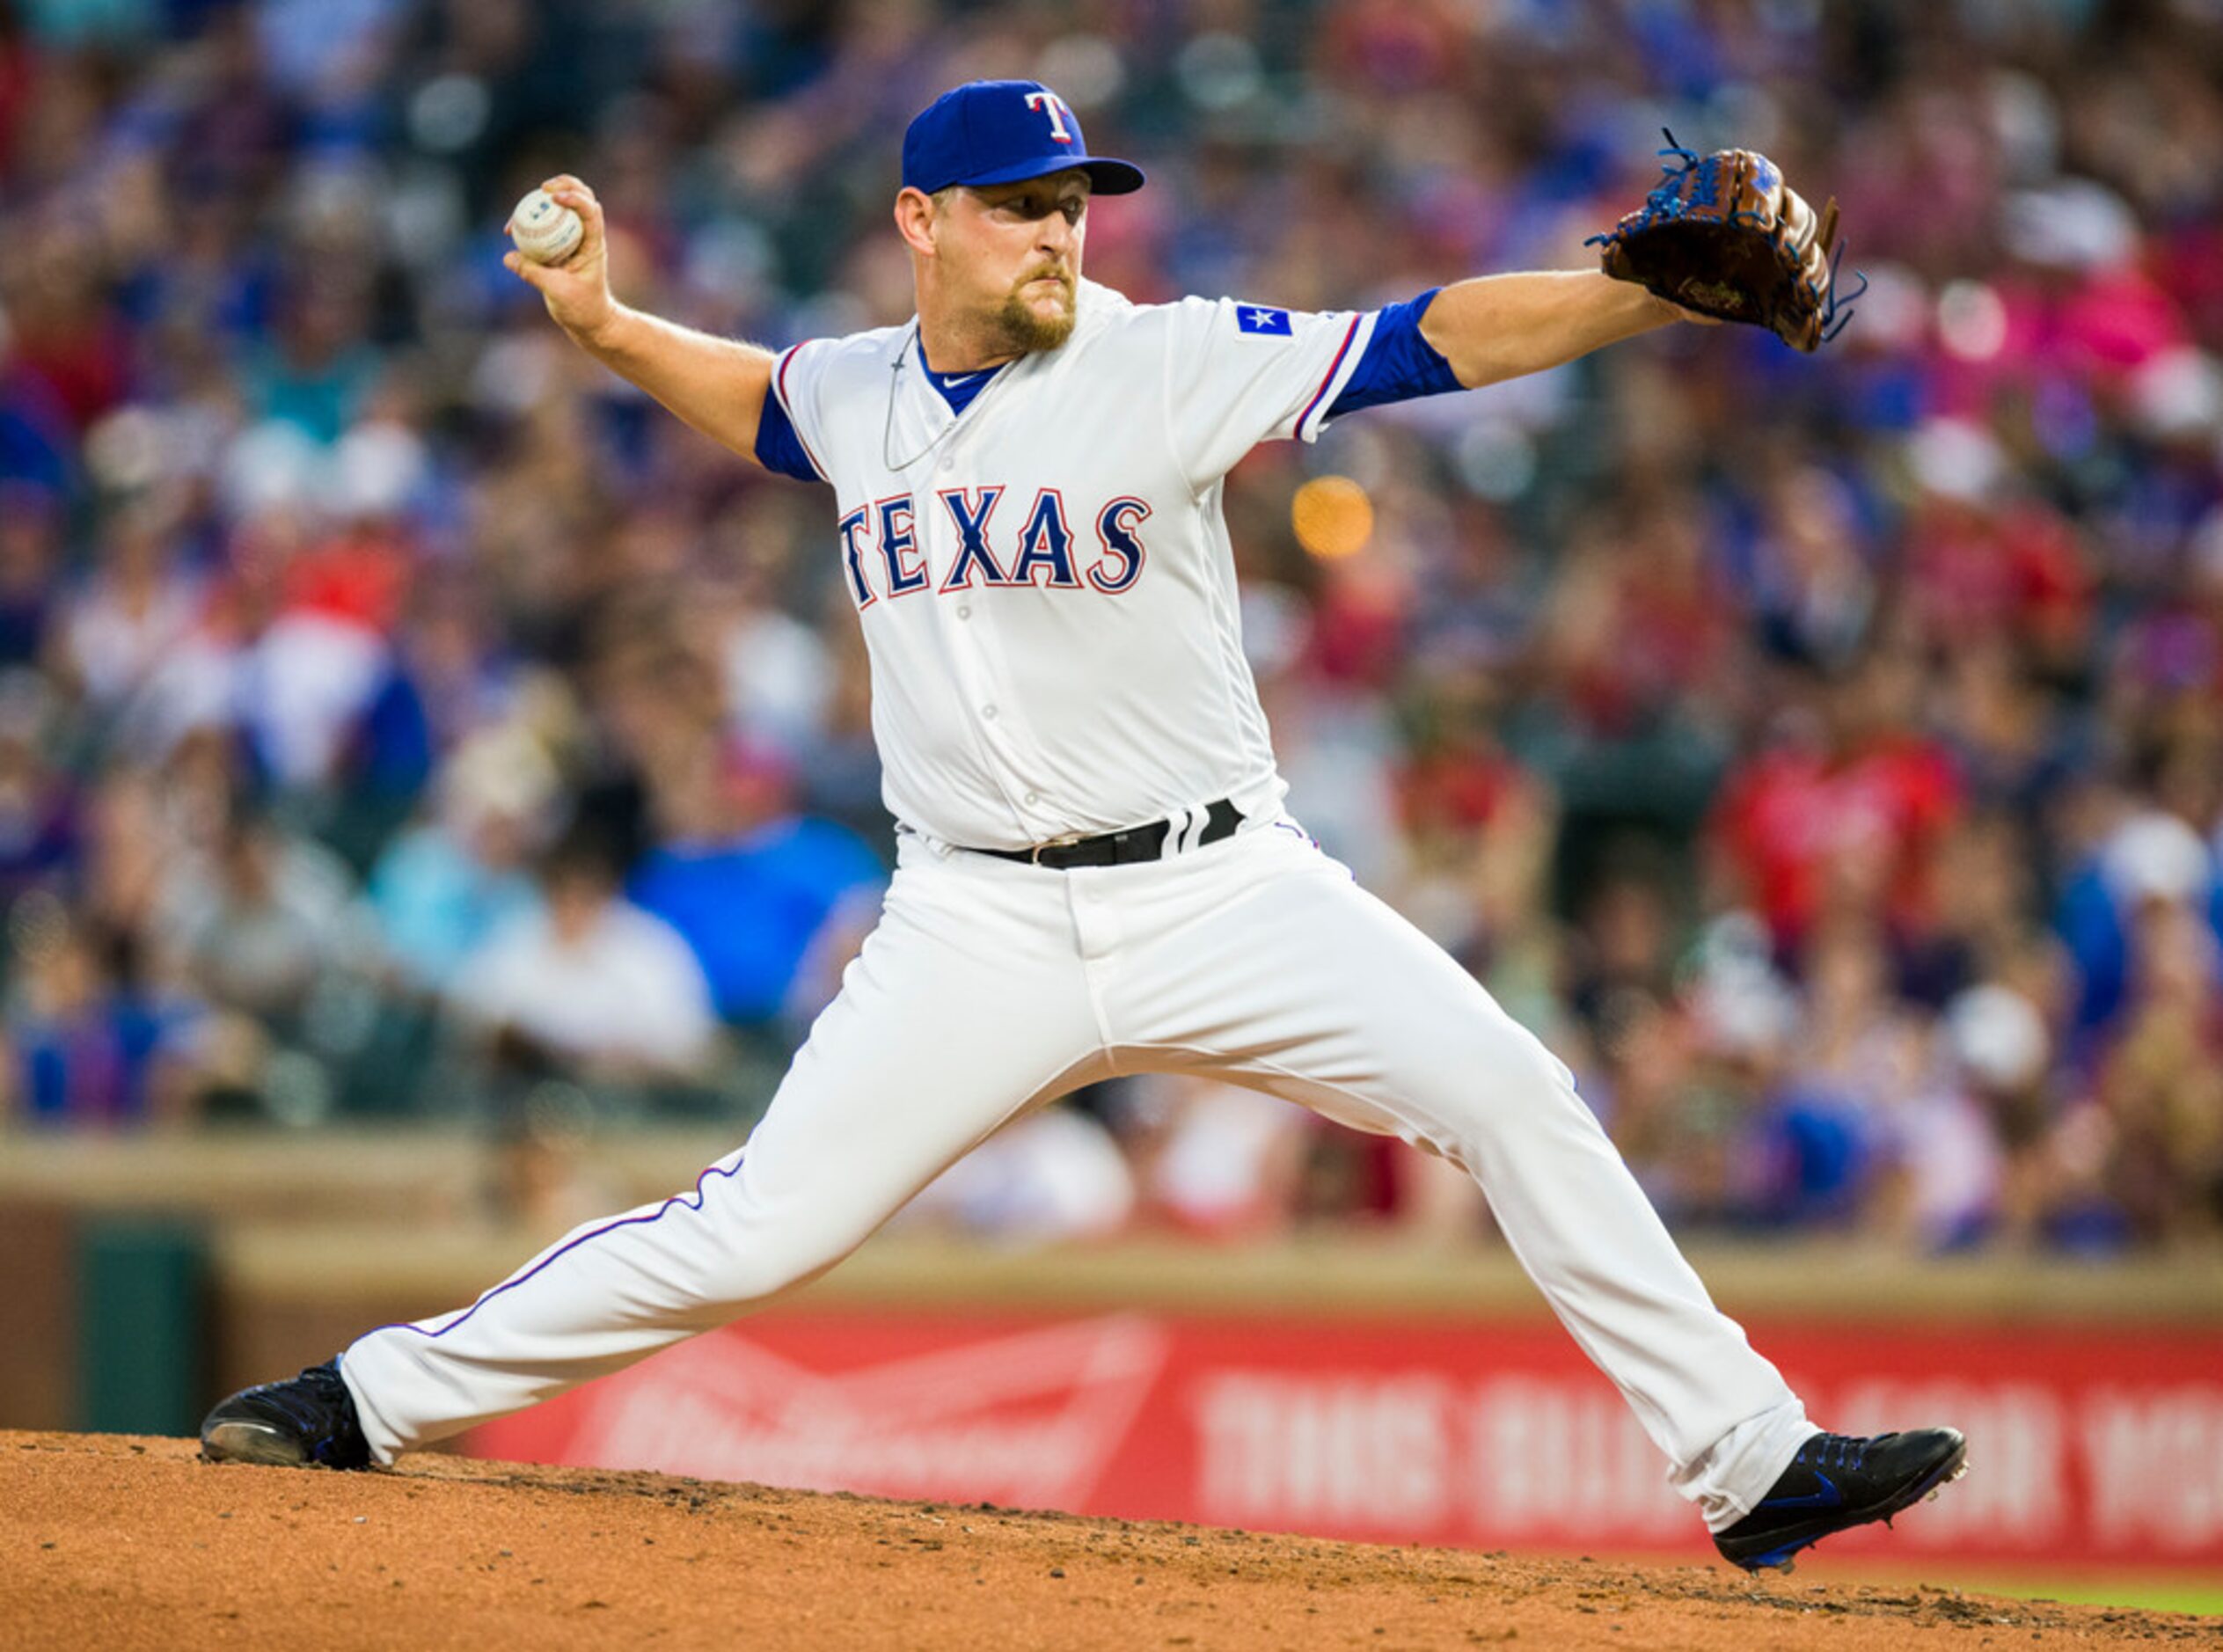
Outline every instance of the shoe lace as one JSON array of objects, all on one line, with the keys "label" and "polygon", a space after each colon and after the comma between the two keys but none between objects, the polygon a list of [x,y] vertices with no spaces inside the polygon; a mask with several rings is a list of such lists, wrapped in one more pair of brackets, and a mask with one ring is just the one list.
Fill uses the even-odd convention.
[{"label": "shoe lace", "polygon": [[321,1431],[329,1436],[336,1420],[345,1418],[350,1402],[342,1378],[328,1365],[306,1368],[296,1378],[265,1385],[260,1391],[261,1399],[307,1432]]},{"label": "shoe lace", "polygon": [[1850,1436],[1823,1433],[1816,1436],[1800,1449],[1795,1460],[1801,1465],[1812,1468],[1832,1468],[1855,1473],[1861,1471],[1867,1452],[1889,1436]]}]

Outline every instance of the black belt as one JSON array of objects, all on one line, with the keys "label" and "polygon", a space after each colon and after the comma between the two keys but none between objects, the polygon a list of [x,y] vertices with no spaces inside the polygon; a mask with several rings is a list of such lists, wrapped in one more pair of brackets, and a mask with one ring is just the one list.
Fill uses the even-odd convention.
[{"label": "black belt", "polygon": [[[974,852],[1055,869],[1104,866],[1158,860],[1163,856],[1172,828],[1169,821],[1163,820],[1079,840],[1047,843],[1027,850],[982,849]],[[1205,825],[1195,842],[1197,847],[1232,837],[1244,817],[1228,799],[1221,799],[1207,806]]]}]

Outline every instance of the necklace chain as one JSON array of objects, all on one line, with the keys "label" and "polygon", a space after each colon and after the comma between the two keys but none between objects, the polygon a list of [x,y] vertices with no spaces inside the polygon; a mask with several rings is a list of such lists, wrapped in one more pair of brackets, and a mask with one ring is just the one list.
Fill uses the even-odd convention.
[{"label": "necklace chain", "polygon": [[910,458],[898,463],[892,456],[893,423],[903,376],[912,350],[921,347],[918,325],[915,321],[903,346],[890,366],[891,376],[883,425],[883,467],[891,471],[905,471],[928,456],[954,428],[961,416],[954,412],[931,436],[925,446]]}]

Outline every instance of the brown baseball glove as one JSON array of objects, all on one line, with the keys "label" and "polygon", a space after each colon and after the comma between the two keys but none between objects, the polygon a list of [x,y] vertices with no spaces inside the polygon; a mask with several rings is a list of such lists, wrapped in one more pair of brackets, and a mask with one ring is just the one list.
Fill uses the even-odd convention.
[{"label": "brown baseball glove", "polygon": [[1740,149],[1702,157],[1675,143],[1671,132],[1662,158],[1674,157],[1642,207],[1588,244],[1603,245],[1602,266],[1608,276],[1634,282],[1684,308],[1715,318],[1768,327],[1797,349],[1811,352],[1842,328],[1866,282],[1839,301],[1835,287],[1838,207],[1832,197],[1818,215],[1783,179],[1779,168],[1764,156]]}]

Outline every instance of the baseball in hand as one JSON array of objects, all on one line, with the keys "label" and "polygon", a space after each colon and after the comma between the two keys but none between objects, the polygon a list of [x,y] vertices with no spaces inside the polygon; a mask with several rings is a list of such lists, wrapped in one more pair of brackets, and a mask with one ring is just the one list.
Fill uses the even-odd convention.
[{"label": "baseball in hand", "polygon": [[530,261],[545,265],[560,263],[578,246],[583,234],[583,224],[577,211],[557,201],[546,190],[536,188],[518,201],[509,223],[511,238],[521,253]]}]

